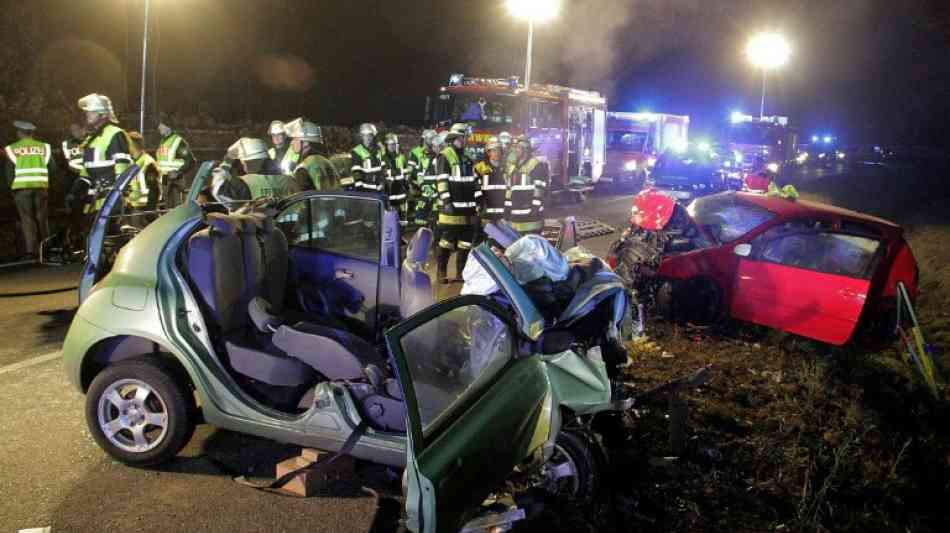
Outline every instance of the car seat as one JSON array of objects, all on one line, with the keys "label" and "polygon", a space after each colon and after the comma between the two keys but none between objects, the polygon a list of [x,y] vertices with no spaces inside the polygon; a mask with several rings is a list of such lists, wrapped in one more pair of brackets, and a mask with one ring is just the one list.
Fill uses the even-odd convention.
[{"label": "car seat", "polygon": [[435,302],[430,275],[424,270],[433,238],[433,232],[427,228],[419,228],[408,244],[405,258],[401,266],[400,295],[400,315],[404,318],[411,316],[419,311],[431,305]]}]

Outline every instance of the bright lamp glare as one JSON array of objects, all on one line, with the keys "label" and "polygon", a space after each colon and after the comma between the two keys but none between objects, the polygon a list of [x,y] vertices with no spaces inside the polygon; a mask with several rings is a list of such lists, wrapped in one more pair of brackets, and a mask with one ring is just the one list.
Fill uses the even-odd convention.
[{"label": "bright lamp glare", "polygon": [[515,17],[536,22],[543,22],[555,18],[558,14],[560,10],[560,0],[507,0],[507,6],[509,10]]},{"label": "bright lamp glare", "polygon": [[782,35],[775,33],[762,33],[753,37],[748,43],[746,49],[746,56],[753,65],[766,70],[773,69],[783,66],[789,59],[791,55],[791,47],[789,43]]},{"label": "bright lamp glare", "polygon": [[738,111],[733,111],[730,116],[730,120],[732,124],[737,124],[743,122],[745,116],[742,112]]}]

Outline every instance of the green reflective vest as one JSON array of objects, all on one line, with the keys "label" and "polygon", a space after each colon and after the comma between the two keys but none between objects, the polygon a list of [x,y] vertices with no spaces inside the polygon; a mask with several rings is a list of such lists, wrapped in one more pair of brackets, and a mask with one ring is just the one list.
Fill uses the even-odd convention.
[{"label": "green reflective vest", "polygon": [[83,152],[87,138],[80,141],[72,138],[63,141],[62,146],[63,154],[70,170],[80,176],[89,176],[83,164]]},{"label": "green reflective vest", "polygon": [[[99,135],[92,139],[87,141],[85,147],[93,151],[93,159],[90,161],[84,161],[84,166],[87,171],[108,167],[114,167],[113,174],[117,177],[128,168],[131,157],[126,154],[114,154],[113,157],[121,155],[123,159],[114,160],[105,158],[106,154],[113,139],[117,134],[127,135],[125,131],[118,127],[112,124],[107,124],[102,129]],[[129,157],[129,160],[125,160],[124,157]]]},{"label": "green reflective vest", "polygon": [[[279,164],[282,173],[289,175],[295,171],[297,163],[299,162],[300,154],[294,150],[291,146],[288,146],[284,152]],[[277,156],[277,151],[275,147],[268,148],[268,154],[271,160],[276,160]]]},{"label": "green reflective vest", "polygon": [[147,153],[143,152],[141,156],[134,162],[140,169],[137,175],[132,181],[130,188],[130,203],[136,207],[143,207],[147,206],[150,191],[147,181],[147,172],[149,168],[153,168],[159,180],[156,186],[161,187],[161,171],[155,160]]},{"label": "green reflective vest", "polygon": [[32,189],[49,189],[49,177],[48,166],[52,153],[51,146],[30,137],[26,137],[4,148],[9,159],[15,166],[15,175],[11,186],[11,190]]},{"label": "green reflective vest", "polygon": [[286,175],[276,175],[248,174],[240,177],[248,186],[251,192],[252,199],[255,199],[267,196],[285,197],[296,192],[296,188],[291,177]]},{"label": "green reflective vest", "polygon": [[156,152],[157,162],[162,173],[177,172],[183,167],[186,161],[177,157],[178,151],[184,139],[178,133],[172,133],[162,141]]},{"label": "green reflective vest", "polygon": [[313,190],[320,191],[334,190],[339,188],[337,173],[331,162],[326,158],[317,154],[311,154],[298,164],[294,171],[294,173],[301,169],[305,169],[313,185]]}]

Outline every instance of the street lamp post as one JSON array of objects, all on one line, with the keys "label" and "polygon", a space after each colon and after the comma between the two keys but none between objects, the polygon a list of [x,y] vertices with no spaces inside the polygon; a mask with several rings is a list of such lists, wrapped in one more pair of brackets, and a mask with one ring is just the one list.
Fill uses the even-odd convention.
[{"label": "street lamp post", "polygon": [[527,51],[525,65],[525,89],[530,88],[532,63],[534,26],[536,22],[543,22],[554,18],[558,13],[560,9],[560,0],[507,0],[507,6],[509,10],[515,17],[528,20]]},{"label": "street lamp post", "polygon": [[762,87],[760,107],[760,118],[764,117],[767,74],[769,70],[777,69],[787,63],[791,54],[791,47],[789,43],[781,34],[769,32],[754,35],[749,41],[746,47],[746,56],[751,63],[762,70]]},{"label": "street lamp post", "polygon": [[143,58],[140,95],[140,133],[145,134],[145,128],[144,124],[145,120],[146,90],[147,61],[148,45],[149,17],[150,0],[144,0],[144,20],[143,43],[142,49]]}]

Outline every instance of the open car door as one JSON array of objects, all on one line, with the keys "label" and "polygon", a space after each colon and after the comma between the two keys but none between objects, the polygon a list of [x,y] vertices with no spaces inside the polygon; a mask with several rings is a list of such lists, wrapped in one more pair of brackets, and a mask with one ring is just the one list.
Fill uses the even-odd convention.
[{"label": "open car door", "polygon": [[[508,477],[516,465],[524,461],[549,438],[552,424],[551,391],[544,367],[539,358],[519,353],[524,331],[541,331],[540,315],[519,318],[517,324],[511,320],[511,310],[487,296],[465,295],[436,304],[387,331],[386,343],[399,377],[407,405],[408,430],[406,478],[406,506],[409,530],[428,533],[458,530],[489,493]],[[537,314],[528,300],[527,312]],[[492,255],[483,245],[480,252]]]},{"label": "open car door", "polygon": [[114,186],[106,195],[101,206],[94,219],[86,243],[86,258],[80,279],[78,291],[80,305],[87,298],[93,286],[106,275],[111,267],[104,252],[108,247],[105,242],[110,236],[110,232],[116,224],[114,216],[121,214],[123,193],[133,178],[139,171],[139,166],[131,165],[128,169],[117,177]]}]

